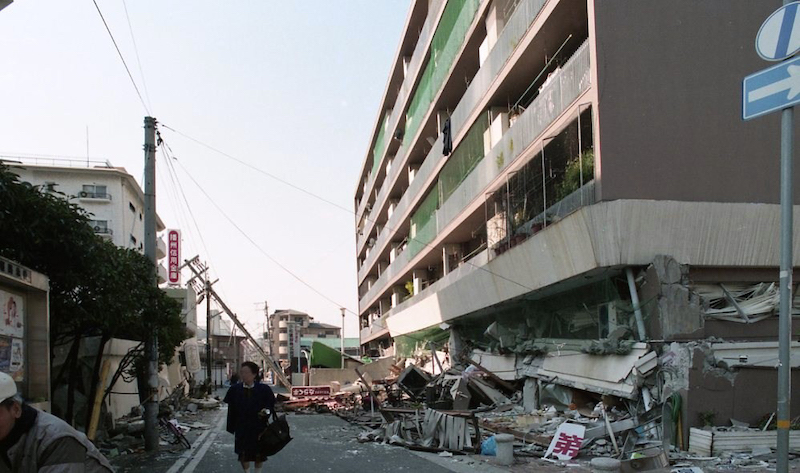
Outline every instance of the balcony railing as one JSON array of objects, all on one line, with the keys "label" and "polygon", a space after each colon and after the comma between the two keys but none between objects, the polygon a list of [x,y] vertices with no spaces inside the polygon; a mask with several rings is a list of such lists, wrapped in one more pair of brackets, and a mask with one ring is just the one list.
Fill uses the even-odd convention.
[{"label": "balcony railing", "polygon": [[[423,120],[428,117],[433,100],[438,94],[456,61],[458,54],[465,42],[469,27],[473,22],[476,13],[483,0],[468,0],[455,17],[448,19],[454,31],[444,38],[439,46],[438,55],[429,62],[411,99],[415,103],[408,104],[409,111],[415,105],[420,109],[412,113],[406,110],[406,100],[413,88],[419,67],[426,56],[427,49],[420,55],[416,49],[412,58],[413,71],[409,66],[412,73],[408,75],[412,80],[403,82],[403,90],[399,96],[391,115],[387,120],[389,124],[387,132],[393,134],[402,116],[406,115],[404,138],[400,150],[396,153],[395,164],[402,168],[406,165],[406,151],[418,138],[417,133]],[[360,218],[374,184],[380,164],[384,157],[382,156],[375,159],[371,180],[368,184],[357,214]],[[365,231],[357,240],[357,252],[362,252],[364,242],[371,233],[374,222],[368,222]],[[433,16],[437,22],[435,30],[432,23],[428,34],[432,34],[431,48],[435,47],[436,34],[439,30],[439,15]],[[377,196],[373,209],[381,209],[385,202]],[[442,2],[433,1],[429,11],[438,11]],[[384,178],[383,187],[392,187],[395,181]],[[422,100],[418,97],[425,89],[431,100]],[[421,38],[417,45],[418,50],[422,42]],[[427,47],[427,36],[423,46]],[[442,21],[447,20],[442,13]],[[430,25],[426,20],[426,26]],[[403,102],[399,101],[402,96]]]},{"label": "balcony railing", "polygon": [[[486,94],[492,84],[534,22],[547,0],[525,0],[516,8],[492,49],[451,116],[451,124],[452,136],[457,136],[464,127],[470,125],[467,121]],[[400,171],[406,171],[405,148],[402,144],[395,155],[391,173],[386,177],[372,208],[377,211],[385,205],[386,196],[395,183]],[[425,160],[414,181],[419,185],[430,177],[430,172],[443,157],[441,151],[441,134]],[[408,205],[403,206],[402,202],[411,200],[415,197],[421,197],[409,187],[395,210],[396,220],[408,210]],[[360,254],[374,226],[374,222],[366,222],[364,231],[357,239],[357,250]],[[368,197],[365,193],[358,215],[362,215]],[[365,263],[363,276],[373,264]],[[386,223],[387,229],[397,228],[396,224]],[[396,105],[392,114],[397,115],[399,109]],[[375,248],[380,248],[380,234]],[[392,130],[397,125],[389,123]],[[411,193],[411,199],[405,199]]]},{"label": "balcony railing", "polygon": [[81,199],[89,199],[108,200],[108,201],[112,200],[112,196],[105,192],[94,192],[82,191],[77,195]]},{"label": "balcony railing", "polygon": [[[431,37],[435,31],[435,27],[439,20],[439,14],[446,0],[432,0],[429,5],[428,16],[421,31],[409,64],[406,75],[399,91],[390,115],[384,119],[387,124],[386,130],[388,134],[387,140],[390,140],[406,107],[406,102],[416,80],[423,61],[427,55]],[[373,189],[377,175],[376,168],[373,164],[370,181],[367,185],[357,212],[357,217],[361,217],[369,201],[369,194]],[[383,154],[388,147],[386,145],[377,161],[378,165],[384,159]]]},{"label": "balcony railing", "polygon": [[532,143],[539,138],[543,131],[590,86],[590,61],[588,43],[584,43],[551,82],[541,90],[536,98],[491,151],[476,167],[446,201],[442,203],[437,213],[437,226],[440,231],[461,214],[466,206],[482,193],[487,186],[493,181]]},{"label": "balcony railing", "polygon": [[[581,46],[547,86],[543,87],[539,94],[498,143],[478,164],[447,200],[441,203],[435,215],[436,231],[430,241],[461,214],[474,199],[480,196],[488,185],[493,181],[541,135],[551,123],[569,107],[590,85],[590,56],[587,42]],[[371,304],[375,298],[386,289],[388,283],[405,270],[411,258],[411,252],[405,251],[389,265],[361,300],[366,304]],[[396,217],[398,221],[409,205],[412,197],[420,197],[421,188],[412,192],[411,185],[386,227],[396,228],[397,222],[391,221]],[[376,242],[375,249],[362,267],[359,276],[365,275],[380,251],[382,240],[386,240],[391,232],[384,230],[386,236]],[[426,165],[433,162],[441,152],[434,145],[433,156],[429,155],[412,184],[426,180],[422,172]],[[557,201],[551,205],[558,205]]]}]

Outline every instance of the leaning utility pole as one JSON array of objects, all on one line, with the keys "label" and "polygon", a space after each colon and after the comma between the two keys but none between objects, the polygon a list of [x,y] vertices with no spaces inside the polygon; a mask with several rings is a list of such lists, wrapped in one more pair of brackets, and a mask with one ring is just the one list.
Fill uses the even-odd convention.
[{"label": "leaning utility pole", "polygon": [[[144,223],[145,236],[144,241],[145,256],[151,261],[154,278],[154,283],[158,286],[156,247],[157,249],[156,234],[156,209],[155,190],[156,180],[155,151],[156,119],[152,117],[145,117],[144,121],[145,135],[144,149],[145,153],[144,184],[144,198],[145,202]],[[151,452],[159,449],[158,414],[158,350],[157,327],[148,327],[149,332],[146,336],[145,345],[147,384],[148,389],[144,407],[145,433],[144,431],[145,449]]]},{"label": "leaning utility pole", "polygon": [[212,376],[212,325],[211,302],[211,283],[208,277],[208,272],[206,269],[205,286],[205,290],[207,326],[206,349],[206,373],[209,387],[213,385]]},{"label": "leaning utility pole", "polygon": [[[284,374],[279,364],[261,347],[236,315],[221,298],[212,287],[213,283],[206,286],[209,295],[242,332],[245,338],[248,339],[257,350],[260,356],[268,363],[269,367],[276,375],[277,381],[291,391],[292,385]],[[189,268],[192,272],[194,276],[191,280],[198,280],[207,285],[207,277],[202,276],[205,272],[206,268],[199,263],[199,259],[197,256],[190,260],[186,260],[184,266]]]}]

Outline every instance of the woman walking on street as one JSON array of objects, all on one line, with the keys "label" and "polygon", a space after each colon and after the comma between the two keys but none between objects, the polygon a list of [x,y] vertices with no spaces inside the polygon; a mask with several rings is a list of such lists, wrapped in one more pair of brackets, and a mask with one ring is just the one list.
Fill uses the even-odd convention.
[{"label": "woman walking on street", "polygon": [[275,397],[270,387],[265,384],[261,384],[258,378],[259,368],[255,363],[249,361],[242,364],[239,372],[240,382],[231,386],[223,401],[228,404],[227,431],[235,435],[235,452],[244,471],[249,471],[250,463],[254,461],[254,472],[259,473],[266,458],[266,455],[258,451],[258,435],[264,430],[266,414],[274,409]]}]

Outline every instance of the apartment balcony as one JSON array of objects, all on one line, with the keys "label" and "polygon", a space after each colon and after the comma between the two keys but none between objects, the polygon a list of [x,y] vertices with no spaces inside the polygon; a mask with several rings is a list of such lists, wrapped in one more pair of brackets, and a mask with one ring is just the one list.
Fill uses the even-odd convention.
[{"label": "apartment balcony", "polygon": [[386,321],[387,315],[384,315],[372,322],[369,326],[362,329],[360,333],[360,343],[364,344],[387,335],[388,333],[388,329],[386,325]]},{"label": "apartment balcony", "polygon": [[[575,101],[590,88],[590,56],[587,42],[582,45],[558,73],[541,90],[539,94],[491,150],[475,167],[449,196],[441,203],[432,220],[436,230],[417,237],[417,246],[423,247],[433,242],[442,231],[461,216],[473,201],[483,196],[486,189],[518,158],[534,143],[539,140],[551,124],[563,113],[574,105]],[[372,305],[395,279],[408,271],[407,267],[417,255],[407,250],[400,255],[390,264],[359,302],[362,310]],[[398,209],[385,227],[395,228],[410,206],[412,198],[422,198],[422,183],[417,189],[410,188],[398,205]],[[373,252],[359,271],[359,280],[362,280],[381,252],[382,245],[389,237],[388,231],[387,236],[377,241]],[[424,173],[432,173],[425,165],[440,157],[429,155],[420,170],[420,175],[414,182],[425,180]],[[584,188],[578,196],[584,196],[588,192]],[[441,154],[434,145],[434,153]],[[398,221],[393,222],[395,215]]]},{"label": "apartment balcony", "polygon": [[[418,40],[407,69],[406,75],[390,113],[386,115],[381,123],[388,131],[384,135],[384,140],[391,140],[393,133],[406,109],[409,96],[417,81],[420,70],[424,60],[427,56],[433,34],[434,34],[446,0],[431,0],[428,9],[429,14],[421,31]],[[365,187],[362,198],[357,210],[357,219],[361,218],[369,202],[369,194],[373,191],[378,174],[374,168],[371,176]],[[390,147],[385,143],[377,160],[378,164],[383,161],[385,152]]]},{"label": "apartment balcony", "polygon": [[289,338],[287,333],[279,333],[279,338],[278,336],[279,341],[288,341]]},{"label": "apartment balcony", "polygon": [[162,237],[158,237],[157,240],[156,253],[157,259],[161,259],[166,257],[167,255],[167,250],[166,243],[163,237],[162,235]]},{"label": "apartment balcony", "polygon": [[[441,65],[435,70],[442,82],[437,89],[432,91],[433,97],[430,104],[414,115],[415,125],[405,122],[404,139],[400,149],[396,152],[393,167],[399,167],[392,179],[385,178],[377,197],[371,208],[378,214],[386,203],[385,198],[381,201],[380,194],[386,187],[385,195],[394,187],[399,171],[407,166],[407,153],[413,148],[413,144],[419,139],[418,135],[434,111],[438,98],[450,79],[452,71],[456,68],[463,49],[475,30],[475,19],[481,17],[479,13],[481,7],[486,5],[486,1],[479,1],[477,11],[473,11],[469,8],[464,8],[456,21],[468,26],[464,38],[454,35],[450,38],[445,47],[446,53],[439,60],[448,66]],[[380,164],[385,160],[383,155],[389,147],[386,146],[375,161],[376,165],[373,169],[371,180],[366,187],[360,206],[366,207],[369,193],[374,186],[373,183],[380,174]],[[391,117],[387,117],[389,125],[387,137],[390,139],[401,120],[407,115],[406,104],[401,107],[393,107]],[[364,243],[369,240],[375,221],[366,223],[365,230],[357,239],[357,251],[359,255],[363,248]],[[413,99],[412,90],[416,96],[419,92],[419,88],[415,89],[416,81],[416,71],[411,82],[404,82],[403,87],[407,89],[402,97]],[[427,49],[424,54],[419,55],[419,62],[415,67],[419,68],[427,56]],[[436,28],[431,28],[430,34],[434,37]],[[357,219],[363,214],[359,210]],[[426,47],[430,41],[426,40]]]},{"label": "apartment balcony", "polygon": [[81,191],[78,195],[79,200],[83,201],[102,202],[112,202],[112,195],[105,192],[93,192]]},{"label": "apartment balcony", "polygon": [[[500,34],[496,43],[473,79],[450,118],[453,138],[466,133],[471,124],[468,120],[472,117],[512,56],[522,44],[522,40],[532,28],[547,0],[523,0],[511,16]],[[421,195],[421,187],[426,184],[431,175],[445,159],[441,152],[442,139],[440,135],[400,201],[385,227],[389,232],[398,227],[398,223]],[[395,155],[391,170],[384,181],[380,191],[372,207],[373,212],[377,215],[386,203],[389,192],[395,185],[400,172],[406,170],[406,150],[402,146]],[[375,225],[374,219],[365,223],[363,231],[357,239],[357,251],[359,255]],[[374,263],[368,257],[359,274],[360,282]],[[375,247],[379,252],[391,235],[378,236]],[[362,206],[366,202],[362,198]]]}]

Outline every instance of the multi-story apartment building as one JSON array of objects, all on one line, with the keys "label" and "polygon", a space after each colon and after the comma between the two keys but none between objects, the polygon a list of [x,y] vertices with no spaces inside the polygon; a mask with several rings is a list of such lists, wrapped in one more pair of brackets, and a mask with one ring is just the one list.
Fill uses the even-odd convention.
[{"label": "multi-story apartment building", "polygon": [[[108,164],[89,167],[78,161],[63,161],[68,165],[54,166],[34,164],[16,164],[9,162],[12,171],[20,176],[20,180],[42,188],[48,192],[57,192],[92,214],[90,223],[97,234],[107,239],[119,247],[134,249],[144,252],[144,194],[136,180],[123,168],[117,168]],[[159,237],[157,244],[157,256],[160,260],[166,256],[166,243]],[[159,277],[162,282],[166,280],[166,268],[162,265],[158,265]],[[161,219],[157,216],[157,231],[163,231],[165,227]]]},{"label": "multi-story apartment building", "polygon": [[[752,47],[761,22],[782,2],[735,0],[720,6],[693,1],[507,0],[413,0],[391,69],[355,193],[357,264],[362,351],[374,356],[404,350],[426,340],[450,336],[450,350],[462,350],[460,341],[502,353],[524,353],[555,340],[591,343],[623,334],[664,358],[675,340],[696,340],[709,350],[693,357],[694,344],[676,345],[678,393],[717,393],[716,401],[700,394],[685,399],[684,427],[696,423],[696,414],[712,406],[722,414],[749,421],[774,410],[776,392],[762,387],[778,385],[775,370],[756,369],[753,342],[775,354],[777,327],[778,230],[779,124],[775,115],[744,123],[741,119],[741,78],[766,66]],[[720,359],[723,352],[740,356],[736,383],[704,372],[703,359]],[[574,362],[555,382],[586,386],[603,385],[595,391],[622,393],[610,380],[588,382],[576,372],[586,367]],[[711,348],[711,337],[732,342],[734,348]],[[749,304],[754,297],[767,303],[757,309]]]},{"label": "multi-story apartment building", "polygon": [[301,344],[301,338],[314,339],[339,339],[341,335],[341,328],[335,326],[314,321],[313,317],[306,313],[291,309],[273,311],[268,318],[269,330],[263,335],[271,341],[271,354],[280,362],[288,364],[291,357],[296,356],[295,342],[299,350]]}]

